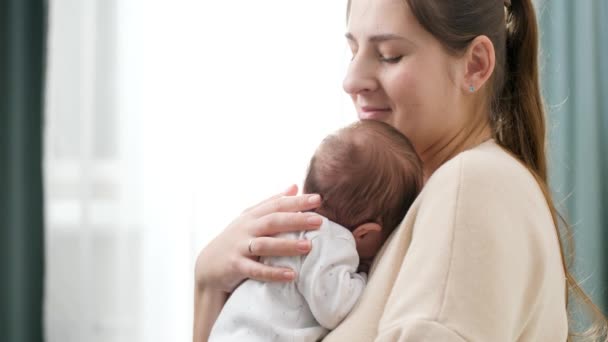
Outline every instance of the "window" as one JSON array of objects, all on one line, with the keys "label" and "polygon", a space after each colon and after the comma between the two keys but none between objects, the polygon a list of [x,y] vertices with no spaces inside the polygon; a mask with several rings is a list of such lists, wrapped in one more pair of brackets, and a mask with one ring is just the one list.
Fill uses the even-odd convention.
[{"label": "window", "polygon": [[191,339],[193,266],[198,251],[243,209],[293,183],[301,183],[310,156],[324,135],[356,119],[348,99],[340,87],[348,60],[344,34],[345,1],[238,1],[234,2],[186,1],[52,0],[50,5],[45,154],[47,265],[45,322],[48,341],[171,341]]}]

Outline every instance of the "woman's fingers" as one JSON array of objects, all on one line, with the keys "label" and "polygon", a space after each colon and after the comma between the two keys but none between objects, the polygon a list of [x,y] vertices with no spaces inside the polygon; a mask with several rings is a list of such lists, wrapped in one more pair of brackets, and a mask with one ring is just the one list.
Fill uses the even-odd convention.
[{"label": "woman's fingers", "polygon": [[271,267],[258,262],[256,256],[295,256],[305,254],[310,250],[310,241],[305,241],[288,240],[268,237],[283,232],[316,229],[322,224],[322,217],[315,213],[301,212],[319,207],[321,200],[319,196],[311,195],[296,196],[298,189],[293,185],[281,193],[273,196],[248,209],[238,217],[200,253],[197,260],[196,275],[197,282],[211,288],[218,288],[224,291],[232,291],[243,279],[250,278],[262,281],[290,281],[296,278],[294,271],[286,268]]},{"label": "woman's fingers", "polygon": [[283,194],[285,196],[292,196],[297,195],[298,191],[298,186],[294,184],[293,184],[285,190]]},{"label": "woman's fingers", "polygon": [[[306,240],[294,240],[266,237],[260,237],[250,240],[246,249],[248,255],[253,256],[297,256],[305,254],[309,252],[311,247],[310,241]],[[251,252],[250,254],[249,247],[251,245]]]},{"label": "woman's fingers", "polygon": [[253,209],[263,204],[276,199],[280,198],[284,196],[293,196],[297,194],[298,190],[298,189],[297,185],[292,185],[282,192],[278,194],[276,194],[260,202],[255,205],[248,208],[244,210],[244,213],[248,213]]},{"label": "woman's fingers", "polygon": [[254,279],[259,281],[270,282],[274,282],[278,281],[282,282],[291,281],[295,279],[295,273],[293,270],[286,268],[282,268],[272,267],[252,260],[248,258],[242,258],[239,263],[240,272],[244,274],[249,278]]},{"label": "woman's fingers", "polygon": [[313,230],[319,228],[322,223],[322,217],[316,213],[308,212],[304,213],[282,212],[273,212],[258,219],[252,224],[250,233],[254,236],[272,236],[280,233],[304,230]]},{"label": "woman's fingers", "polygon": [[321,197],[317,194],[305,194],[307,195],[293,196],[284,196],[266,201],[248,211],[248,213],[256,217],[261,217],[268,214],[276,212],[294,212],[310,210],[318,207],[321,202]]}]

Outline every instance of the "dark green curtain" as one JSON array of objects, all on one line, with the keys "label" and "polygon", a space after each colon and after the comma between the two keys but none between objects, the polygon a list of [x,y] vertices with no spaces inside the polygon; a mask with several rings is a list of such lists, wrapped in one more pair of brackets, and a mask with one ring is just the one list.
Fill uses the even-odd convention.
[{"label": "dark green curtain", "polygon": [[592,298],[605,312],[608,308],[608,234],[606,230],[608,226],[608,68],[607,64],[608,50],[608,0],[538,0],[537,7],[540,17],[542,54],[541,65],[544,84],[543,89],[549,111],[551,160],[550,181],[557,202],[561,202],[568,220],[573,227],[575,244],[575,274]]},{"label": "dark green curtain", "polygon": [[45,58],[46,5],[44,0],[0,0],[0,342],[43,341],[42,317],[44,240],[43,236],[42,169],[42,122],[44,70]]}]

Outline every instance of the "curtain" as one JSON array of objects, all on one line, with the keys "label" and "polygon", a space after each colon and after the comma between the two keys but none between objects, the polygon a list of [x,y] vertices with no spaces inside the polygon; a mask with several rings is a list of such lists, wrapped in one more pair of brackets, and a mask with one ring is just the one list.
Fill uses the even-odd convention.
[{"label": "curtain", "polygon": [[42,341],[43,251],[42,166],[42,115],[45,42],[45,2],[41,0],[6,0],[0,2],[0,272],[0,341]]},{"label": "curtain", "polygon": [[604,58],[608,55],[608,2],[603,0],[547,0],[539,2],[542,44],[542,56],[541,63],[545,98],[549,109],[550,157],[550,182],[556,198],[574,231],[575,251],[574,273],[597,304],[604,309],[608,309],[608,258],[608,253],[605,246],[608,241],[608,165],[608,80],[608,67]]}]

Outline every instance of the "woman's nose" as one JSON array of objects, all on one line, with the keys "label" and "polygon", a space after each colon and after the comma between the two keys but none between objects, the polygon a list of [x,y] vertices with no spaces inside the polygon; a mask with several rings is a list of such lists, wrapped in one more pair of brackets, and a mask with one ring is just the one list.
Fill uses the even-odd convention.
[{"label": "woman's nose", "polygon": [[378,86],[377,80],[374,75],[373,68],[362,60],[355,57],[349,66],[346,76],[343,81],[343,88],[345,92],[351,95],[355,95],[364,92],[368,92],[376,90]]}]

